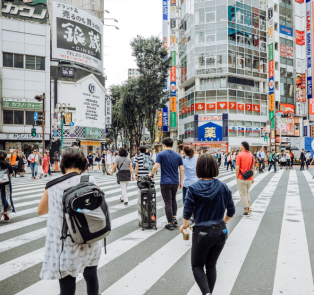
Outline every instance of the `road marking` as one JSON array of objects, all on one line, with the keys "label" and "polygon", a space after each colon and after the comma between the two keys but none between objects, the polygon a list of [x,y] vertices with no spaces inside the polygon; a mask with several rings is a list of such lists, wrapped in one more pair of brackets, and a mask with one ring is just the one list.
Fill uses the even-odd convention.
[{"label": "road marking", "polygon": [[280,238],[277,260],[276,270],[273,291],[273,295],[281,294],[282,293],[287,295],[304,294],[313,294],[314,290],[309,252],[301,204],[298,182],[296,171],[294,170],[290,172],[288,184],[283,217]]},{"label": "road marking", "polygon": [[[269,203],[276,189],[283,172],[282,170],[278,173],[276,173],[268,183],[252,205],[253,212],[250,218],[244,217],[241,220],[232,231],[218,260],[217,265],[217,270],[221,270],[217,276],[217,279],[214,290],[215,294],[220,294],[224,295],[231,294],[232,289],[247,255],[265,212],[266,212]],[[189,295],[193,295],[200,294],[200,291],[198,287],[193,286],[188,294]],[[265,177],[265,176],[259,179],[259,180]]]}]

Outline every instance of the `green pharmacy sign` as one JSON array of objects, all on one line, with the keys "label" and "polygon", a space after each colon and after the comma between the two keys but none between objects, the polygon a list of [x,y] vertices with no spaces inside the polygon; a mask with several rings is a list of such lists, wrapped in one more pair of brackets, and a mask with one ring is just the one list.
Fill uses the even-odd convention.
[{"label": "green pharmacy sign", "polygon": [[47,1],[45,0],[2,0],[2,16],[13,18],[33,21],[43,23],[47,23],[48,13],[47,5]]},{"label": "green pharmacy sign", "polygon": [[85,127],[85,138],[90,139],[101,139],[101,129],[93,127]]}]

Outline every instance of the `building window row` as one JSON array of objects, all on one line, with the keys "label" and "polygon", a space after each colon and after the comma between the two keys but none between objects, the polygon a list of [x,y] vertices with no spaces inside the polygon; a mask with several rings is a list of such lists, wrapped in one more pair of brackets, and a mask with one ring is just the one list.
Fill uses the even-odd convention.
[{"label": "building window row", "polygon": [[[3,124],[6,125],[33,125],[35,124],[34,117],[34,111],[13,110],[3,110]],[[37,120],[35,125],[42,125],[42,121]],[[39,116],[41,116],[43,112],[37,112]]]},{"label": "building window row", "polygon": [[26,55],[11,53],[7,53],[3,52],[3,67],[14,68],[25,69],[32,70],[45,71],[45,57],[34,56],[30,55]]}]

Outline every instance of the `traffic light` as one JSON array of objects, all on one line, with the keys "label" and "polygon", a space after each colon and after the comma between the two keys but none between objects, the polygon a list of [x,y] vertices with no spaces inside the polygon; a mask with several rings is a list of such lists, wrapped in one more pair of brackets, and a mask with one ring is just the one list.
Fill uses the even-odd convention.
[{"label": "traffic light", "polygon": [[267,142],[267,135],[264,136],[264,141]]},{"label": "traffic light", "polygon": [[35,137],[36,135],[36,128],[32,128],[31,131],[32,137]]},{"label": "traffic light", "polygon": [[292,114],[286,113],[287,114],[283,114],[282,113],[281,118],[288,118],[293,117]]}]

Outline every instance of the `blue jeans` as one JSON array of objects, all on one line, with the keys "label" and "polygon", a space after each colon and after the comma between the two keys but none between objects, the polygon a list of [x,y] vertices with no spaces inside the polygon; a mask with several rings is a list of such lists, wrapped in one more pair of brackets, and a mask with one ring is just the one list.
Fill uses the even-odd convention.
[{"label": "blue jeans", "polygon": [[233,169],[235,169],[236,160],[232,160],[233,165]]},{"label": "blue jeans", "polygon": [[32,172],[32,178],[37,177],[37,173],[38,165],[35,161],[35,163],[30,163],[30,167]]},{"label": "blue jeans", "polygon": [[269,167],[268,171],[270,171],[272,167],[273,164],[274,166],[274,170],[276,173],[276,161],[270,161],[269,163]]},{"label": "blue jeans", "polygon": [[184,187],[183,185],[183,191],[182,189],[183,197],[183,205],[185,203],[185,199],[188,188],[189,187]]}]

